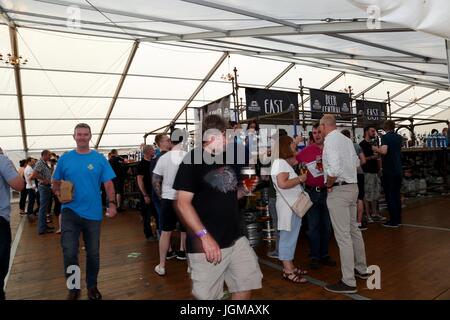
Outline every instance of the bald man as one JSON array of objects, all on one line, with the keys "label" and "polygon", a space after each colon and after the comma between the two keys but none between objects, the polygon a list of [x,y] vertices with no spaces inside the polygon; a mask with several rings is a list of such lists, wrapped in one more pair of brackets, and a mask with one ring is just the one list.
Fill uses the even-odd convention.
[{"label": "bald man", "polygon": [[365,251],[363,239],[357,223],[357,198],[358,194],[357,177],[357,168],[359,165],[359,160],[356,154],[352,141],[337,130],[336,121],[333,115],[328,114],[323,116],[320,122],[320,131],[324,137],[323,162],[325,182],[328,192],[327,203],[334,232],[340,253],[342,279],[335,284],[325,286],[325,290],[336,293],[357,293],[357,288],[355,276],[361,279],[368,279]]}]

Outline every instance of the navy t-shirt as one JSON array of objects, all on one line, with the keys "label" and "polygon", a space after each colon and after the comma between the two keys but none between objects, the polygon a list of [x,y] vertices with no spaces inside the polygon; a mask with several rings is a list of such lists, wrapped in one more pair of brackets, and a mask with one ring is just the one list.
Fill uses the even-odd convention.
[{"label": "navy t-shirt", "polygon": [[401,136],[394,132],[389,132],[381,138],[381,145],[387,145],[388,148],[387,153],[382,159],[383,169],[383,174],[392,175],[402,175],[401,152],[402,140]]}]

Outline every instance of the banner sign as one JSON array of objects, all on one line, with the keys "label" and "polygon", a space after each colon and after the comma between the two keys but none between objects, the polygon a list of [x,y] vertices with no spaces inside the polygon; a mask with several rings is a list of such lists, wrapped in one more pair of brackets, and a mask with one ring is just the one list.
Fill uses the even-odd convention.
[{"label": "banner sign", "polygon": [[210,103],[206,105],[201,108],[203,112],[203,117],[214,114],[220,115],[222,117],[227,121],[231,120],[230,119],[230,95],[227,95]]},{"label": "banner sign", "polygon": [[217,114],[222,117],[227,121],[233,120],[235,119],[229,119],[232,117],[230,107],[231,96],[230,94],[207,104],[202,107],[198,108],[195,113],[195,121],[202,122],[205,117],[211,114]]},{"label": "banner sign", "polygon": [[373,125],[380,126],[387,118],[387,107],[386,103],[373,101],[363,100],[356,100],[356,106],[358,117],[358,124],[365,125]]},{"label": "banner sign", "polygon": [[262,119],[260,123],[268,123],[275,122],[279,123],[284,122],[289,124],[293,124],[294,118],[298,121],[298,93],[292,92],[274,90],[251,88],[245,88],[246,102],[246,115],[247,119],[262,117],[284,113],[279,116],[269,117]]},{"label": "banner sign", "polygon": [[312,111],[311,118],[314,119],[319,119],[326,113],[337,113],[335,115],[337,120],[351,120],[352,109],[349,95],[346,93],[335,92],[316,89],[310,89],[311,113]]}]

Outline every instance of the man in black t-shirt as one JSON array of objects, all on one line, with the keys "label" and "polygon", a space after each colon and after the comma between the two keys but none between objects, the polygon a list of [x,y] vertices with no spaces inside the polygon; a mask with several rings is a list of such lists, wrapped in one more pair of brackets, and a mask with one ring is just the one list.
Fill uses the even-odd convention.
[{"label": "man in black t-shirt", "polygon": [[117,212],[121,212],[124,211],[122,204],[122,198],[124,191],[124,184],[126,173],[123,164],[123,158],[119,157],[117,149],[112,149],[110,153],[111,157],[109,160],[109,162],[116,176],[116,177],[112,179],[114,186],[116,194],[117,208]]},{"label": "man in black t-shirt", "polygon": [[187,249],[191,270],[191,277],[193,284],[193,295],[198,299],[220,299],[223,295],[223,285],[225,281],[233,299],[250,299],[252,290],[261,288],[262,274],[260,270],[256,254],[250,246],[247,238],[243,237],[240,230],[240,215],[238,207],[238,198],[242,197],[248,192],[242,187],[238,187],[238,180],[236,172],[232,163],[227,162],[225,148],[226,141],[225,137],[226,123],[219,115],[210,115],[205,118],[202,129],[204,142],[202,148],[197,148],[188,153],[179,167],[173,188],[177,191],[177,206],[181,220],[188,230]]},{"label": "man in black t-shirt", "polygon": [[141,202],[141,212],[143,219],[143,224],[144,232],[146,239],[150,241],[157,240],[157,236],[152,230],[150,224],[151,220],[151,216],[157,216],[151,197],[152,190],[150,166],[151,165],[151,161],[154,156],[154,148],[148,144],[143,147],[143,158],[138,165],[137,170],[137,182],[141,195],[140,204]]},{"label": "man in black t-shirt", "polygon": [[401,136],[394,132],[395,124],[391,119],[384,122],[384,129],[387,133],[381,138],[381,148],[372,147],[374,151],[383,155],[382,162],[383,173],[382,182],[390,217],[389,221],[384,224],[385,227],[398,228],[401,223],[401,208],[402,210],[401,197],[402,169],[401,156],[401,148],[403,140]]},{"label": "man in black t-shirt", "polygon": [[365,211],[368,223],[375,221],[382,221],[386,219],[378,213],[378,200],[380,193],[381,183],[378,175],[379,173],[379,155],[372,150],[372,142],[375,138],[377,134],[376,128],[372,126],[364,127],[364,139],[359,144],[366,158],[366,163],[361,166],[364,173],[364,184],[365,195],[364,199],[365,207]]}]

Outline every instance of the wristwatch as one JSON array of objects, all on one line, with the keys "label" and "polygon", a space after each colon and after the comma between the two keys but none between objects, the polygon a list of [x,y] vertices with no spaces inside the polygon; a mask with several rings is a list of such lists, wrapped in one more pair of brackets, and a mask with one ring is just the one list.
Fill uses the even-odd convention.
[{"label": "wristwatch", "polygon": [[203,237],[208,233],[206,229],[201,229],[203,230],[198,231],[196,234],[197,237],[201,238]]}]

